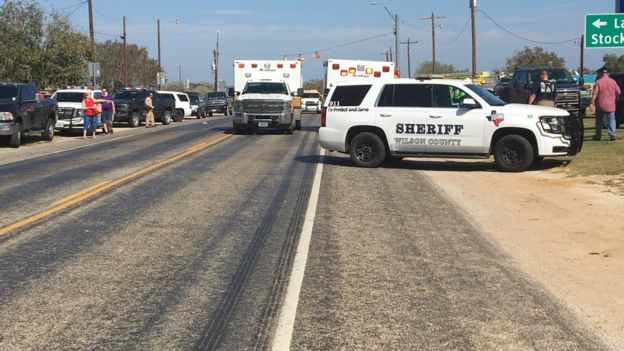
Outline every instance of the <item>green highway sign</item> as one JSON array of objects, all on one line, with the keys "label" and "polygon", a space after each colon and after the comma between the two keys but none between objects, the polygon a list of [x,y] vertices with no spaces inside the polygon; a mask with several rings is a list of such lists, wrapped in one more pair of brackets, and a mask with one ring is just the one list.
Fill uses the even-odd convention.
[{"label": "green highway sign", "polygon": [[585,48],[613,48],[624,47],[624,14],[618,14],[587,14],[585,17]]}]

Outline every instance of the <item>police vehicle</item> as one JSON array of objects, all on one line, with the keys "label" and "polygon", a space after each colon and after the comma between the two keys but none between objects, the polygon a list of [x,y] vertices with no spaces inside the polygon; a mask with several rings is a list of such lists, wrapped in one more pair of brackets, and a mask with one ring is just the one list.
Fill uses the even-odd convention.
[{"label": "police vehicle", "polygon": [[493,155],[498,169],[507,172],[518,172],[527,170],[535,163],[548,156],[574,155],[579,152],[582,141],[579,120],[571,117],[567,111],[550,107],[506,103],[485,89],[469,81],[446,80],[387,79],[340,83],[332,88],[322,110],[319,137],[320,143],[323,148],[349,154],[355,165],[363,167],[377,167],[385,161],[397,160],[407,156],[469,158],[488,158]]}]

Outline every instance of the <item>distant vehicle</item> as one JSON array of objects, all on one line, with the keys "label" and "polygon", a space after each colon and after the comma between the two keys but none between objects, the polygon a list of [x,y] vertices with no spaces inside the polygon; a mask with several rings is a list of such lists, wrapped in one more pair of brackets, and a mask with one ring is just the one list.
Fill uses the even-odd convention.
[{"label": "distant vehicle", "polygon": [[208,92],[205,96],[200,106],[200,109],[209,116],[212,116],[216,112],[222,113],[226,116],[232,115],[233,111],[233,103],[232,98],[228,96],[226,92]]},{"label": "distant vehicle", "polygon": [[175,110],[175,103],[168,101],[159,99],[157,92],[152,90],[138,89],[124,89],[113,94],[113,98],[115,105],[116,112],[114,118],[114,122],[126,122],[132,127],[138,127],[142,121],[145,121],[146,108],[145,107],[145,100],[149,93],[152,92],[152,101],[154,108],[154,115],[155,121],[159,121],[164,125],[170,124]]},{"label": "distant vehicle", "polygon": [[497,82],[493,89],[494,96],[495,95],[501,98],[501,94],[510,87],[512,78],[511,74],[507,76],[501,77]]},{"label": "distant vehicle", "polygon": [[38,96],[38,91],[34,85],[23,83],[0,83],[0,139],[11,147],[18,148],[22,142],[22,137],[24,133],[35,132],[41,132],[42,138],[47,141],[53,141],[55,130],[55,126],[57,119],[57,105],[55,101],[50,99],[40,100]]},{"label": "distant vehicle", "polygon": [[236,134],[240,134],[250,130],[256,130],[266,128],[278,129],[284,131],[288,134],[292,134],[296,128],[296,122],[294,117],[291,93],[287,83],[281,82],[249,81],[245,86],[235,105],[235,113],[233,119],[233,126]]},{"label": "distant vehicle", "polygon": [[484,88],[471,82],[452,80],[385,79],[359,82],[339,83],[332,88],[323,108],[319,133],[319,142],[323,148],[349,154],[355,165],[363,167],[376,167],[385,161],[391,162],[406,157],[431,157],[488,158],[493,154],[498,170],[508,172],[518,172],[525,171],[545,157],[553,156],[576,155],[580,150],[582,136],[578,119],[562,109],[526,104],[507,104]]},{"label": "distant vehicle", "polygon": [[175,115],[178,119],[192,116],[192,112],[190,98],[186,93],[171,91],[159,91],[158,93],[162,95],[173,95],[175,102]]},{"label": "distant vehicle", "polygon": [[329,89],[339,82],[347,82],[356,81],[368,78],[383,79],[400,77],[400,73],[395,67],[394,62],[378,61],[346,60],[341,59],[329,59],[324,64],[325,69],[324,82],[324,96],[326,96]]},{"label": "distant vehicle", "polygon": [[296,92],[298,89],[303,88],[303,82],[301,62],[296,60],[287,61],[279,60],[236,60],[234,63],[234,91],[241,93],[248,81],[259,82],[263,81],[268,82],[286,82],[291,91]]},{"label": "distant vehicle", "polygon": [[[619,129],[624,123],[624,94],[619,96],[616,105],[616,124]],[[608,75],[615,80],[618,84],[621,90],[624,92],[624,73],[612,73]]]},{"label": "distant vehicle", "polygon": [[304,90],[301,99],[301,105],[302,112],[320,113],[321,109],[321,95],[318,91],[314,90]]},{"label": "distant vehicle", "polygon": [[[51,98],[57,101],[58,107],[58,119],[55,126],[57,130],[69,131],[83,128],[83,118],[82,101],[85,93],[89,93],[92,98],[97,99],[102,99],[102,90],[93,90],[85,88],[80,88],[78,89],[64,89],[58,90],[53,94]],[[101,121],[99,117],[97,120],[97,126],[101,127]]]},{"label": "distant vehicle", "polygon": [[203,117],[205,117],[205,115],[200,114],[200,105],[202,98],[202,94],[198,92],[188,91],[184,92],[187,94],[190,100],[191,112],[191,116],[195,116],[199,119]]},{"label": "distant vehicle", "polygon": [[567,70],[562,68],[551,68],[538,67],[534,68],[527,68],[517,69],[514,73],[509,87],[503,89],[500,95],[501,99],[509,103],[514,103],[527,104],[533,83],[539,80],[539,76],[542,70],[547,70],[551,80],[555,82],[556,92],[556,99],[555,103],[556,107],[566,110],[572,115],[579,117],[583,117],[585,113],[585,109],[588,105],[589,101],[581,89],[582,82],[576,82]]}]

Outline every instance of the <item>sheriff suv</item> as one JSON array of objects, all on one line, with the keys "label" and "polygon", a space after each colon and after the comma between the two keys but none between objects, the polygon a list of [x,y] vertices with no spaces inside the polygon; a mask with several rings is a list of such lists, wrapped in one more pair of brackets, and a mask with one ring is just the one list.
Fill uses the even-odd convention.
[{"label": "sheriff suv", "polygon": [[392,79],[338,84],[331,89],[322,111],[319,138],[322,148],[349,154],[355,165],[365,167],[377,167],[385,161],[397,160],[407,156],[424,156],[472,158],[488,158],[493,155],[498,169],[507,172],[518,172],[527,170],[536,162],[548,156],[575,155],[580,148],[581,140],[578,119],[572,118],[567,111],[555,108],[520,104],[507,104],[483,88],[468,81],[450,80],[426,80]]}]

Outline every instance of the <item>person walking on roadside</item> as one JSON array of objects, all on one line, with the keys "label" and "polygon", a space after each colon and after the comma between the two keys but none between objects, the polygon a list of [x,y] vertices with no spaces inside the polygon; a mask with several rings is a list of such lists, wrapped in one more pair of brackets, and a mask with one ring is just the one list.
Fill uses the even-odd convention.
[{"label": "person walking on roadside", "polygon": [[146,116],[145,120],[146,128],[150,128],[155,127],[154,120],[153,105],[152,96],[153,96],[152,92],[149,92],[148,95],[145,100]]},{"label": "person walking on roadside", "polygon": [[598,70],[599,77],[596,81],[593,90],[591,105],[595,107],[596,112],[595,133],[593,140],[597,141],[601,140],[603,124],[607,120],[608,132],[611,142],[616,140],[616,122],[615,117],[616,105],[616,101],[621,93],[621,90],[616,81],[609,76],[607,67],[603,67]]},{"label": "person walking on roadside", "polygon": [[92,98],[90,93],[84,93],[82,102],[83,118],[83,139],[86,139],[88,129],[91,127],[92,129],[92,138],[94,139],[96,138],[97,120],[97,116],[98,112],[96,106],[96,101]]},{"label": "person walking on roadside", "polygon": [[99,101],[102,105],[102,111],[101,116],[102,126],[104,134],[113,134],[113,121],[115,112],[115,107],[112,95],[109,95],[107,90],[105,87],[102,91],[102,97]]},{"label": "person walking on roadside", "polygon": [[556,93],[556,88],[554,84],[549,79],[549,72],[546,70],[542,70],[540,73],[540,80],[533,83],[532,89],[529,98],[528,104],[532,105],[533,104],[544,106],[555,107]]}]

